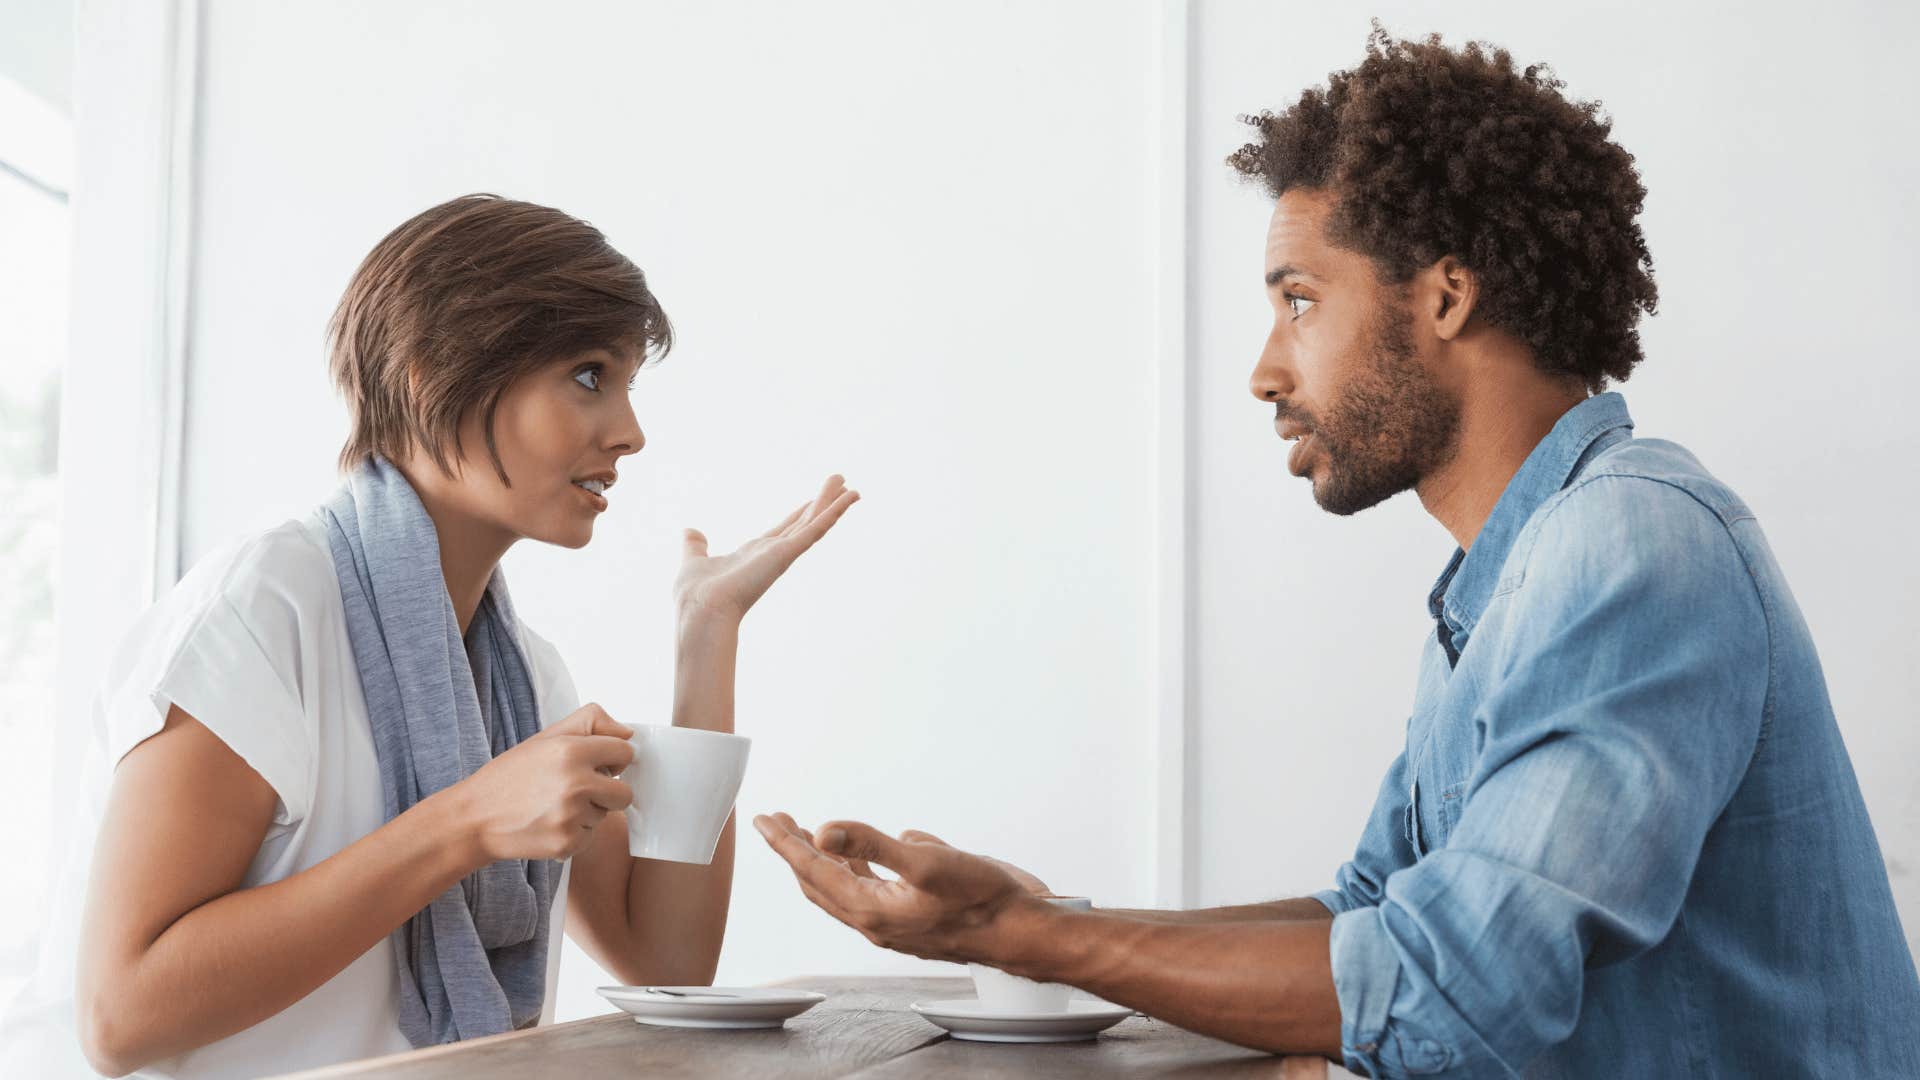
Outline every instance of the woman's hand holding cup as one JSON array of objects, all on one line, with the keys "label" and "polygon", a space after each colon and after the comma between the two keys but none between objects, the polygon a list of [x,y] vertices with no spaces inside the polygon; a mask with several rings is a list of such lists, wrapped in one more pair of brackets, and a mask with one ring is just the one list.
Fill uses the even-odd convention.
[{"label": "woman's hand holding cup", "polygon": [[610,812],[617,815],[632,801],[632,791],[618,776],[633,760],[632,729],[612,719],[598,704],[588,704],[494,759],[448,791],[458,794],[459,813],[480,865],[507,859],[564,859],[583,849]]}]

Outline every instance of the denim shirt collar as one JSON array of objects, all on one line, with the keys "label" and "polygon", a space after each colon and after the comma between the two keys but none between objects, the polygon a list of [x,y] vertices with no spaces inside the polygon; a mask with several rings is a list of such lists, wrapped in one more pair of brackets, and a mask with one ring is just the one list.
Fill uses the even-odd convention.
[{"label": "denim shirt collar", "polygon": [[1592,454],[1626,437],[1634,426],[1622,395],[1610,392],[1590,397],[1566,412],[1534,449],[1510,481],[1467,552],[1457,549],[1429,595],[1428,605],[1451,663],[1491,598],[1514,540],[1536,510],[1569,482]]}]

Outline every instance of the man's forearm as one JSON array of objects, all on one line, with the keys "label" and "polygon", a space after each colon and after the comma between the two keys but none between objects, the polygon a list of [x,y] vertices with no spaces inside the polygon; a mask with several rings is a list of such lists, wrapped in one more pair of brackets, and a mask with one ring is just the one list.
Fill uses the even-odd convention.
[{"label": "man's forearm", "polygon": [[1333,915],[1326,906],[1311,898],[1294,898],[1250,904],[1187,910],[1120,909],[1096,909],[1108,914],[1158,923],[1188,925],[1285,920],[1329,920]]},{"label": "man's forearm", "polygon": [[1261,1050],[1341,1056],[1339,1008],[1330,968],[1329,941],[1331,922],[1318,902],[1307,900],[1322,912],[1320,917],[1292,919],[1277,917],[1183,925],[1143,920],[1109,912],[1073,913],[1040,904],[1006,913],[1011,924],[998,934],[990,964],[1032,979],[1069,984],[1190,1030]]}]

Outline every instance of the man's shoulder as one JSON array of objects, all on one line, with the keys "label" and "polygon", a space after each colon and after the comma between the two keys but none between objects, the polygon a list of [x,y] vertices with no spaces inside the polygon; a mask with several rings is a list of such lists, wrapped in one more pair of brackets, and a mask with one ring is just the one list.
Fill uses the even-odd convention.
[{"label": "man's shoulder", "polygon": [[[1583,504],[1615,503],[1628,510],[1638,506],[1672,503],[1661,488],[1682,493],[1728,525],[1754,515],[1734,490],[1710,472],[1692,452],[1674,442],[1658,439],[1627,439],[1598,452],[1556,498],[1562,501],[1580,500]],[[1639,483],[1606,483],[1610,480],[1643,481]]]},{"label": "man's shoulder", "polygon": [[1505,576],[1508,584],[1517,586],[1529,571],[1546,563],[1561,565],[1604,564],[1617,574],[1638,567],[1673,575],[1683,569],[1747,573],[1732,526],[1754,516],[1744,501],[1685,448],[1666,440],[1636,439],[1622,441],[1595,454],[1566,486],[1536,509],[1515,544]]}]

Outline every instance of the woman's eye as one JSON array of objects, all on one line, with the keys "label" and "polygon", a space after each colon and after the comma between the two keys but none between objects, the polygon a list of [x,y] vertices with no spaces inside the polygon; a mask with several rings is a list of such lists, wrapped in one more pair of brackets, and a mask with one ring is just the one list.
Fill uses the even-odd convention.
[{"label": "woman's eye", "polygon": [[575,381],[589,390],[598,391],[600,376],[596,369],[588,368],[577,373],[574,377]]},{"label": "woman's eye", "polygon": [[1292,294],[1286,294],[1285,299],[1294,319],[1298,319],[1318,301]]}]

